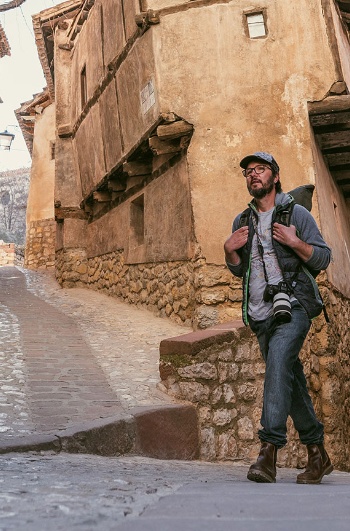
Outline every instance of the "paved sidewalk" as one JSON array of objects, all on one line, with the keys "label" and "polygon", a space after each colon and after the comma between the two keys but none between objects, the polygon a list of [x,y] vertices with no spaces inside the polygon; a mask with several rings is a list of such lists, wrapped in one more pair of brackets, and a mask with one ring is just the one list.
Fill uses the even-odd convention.
[{"label": "paved sidewalk", "polygon": [[246,480],[247,466],[231,463],[210,463],[194,461],[165,461],[133,456],[113,457],[45,453],[41,455],[27,453],[0,456],[2,471],[0,481],[0,531],[68,531],[72,530],[85,531],[243,531],[348,531],[350,527],[350,474],[335,472],[325,478],[321,485],[296,485],[295,480],[297,470],[279,468],[277,484],[259,484]]},{"label": "paved sidewalk", "polygon": [[174,404],[170,397],[157,390],[158,375],[159,344],[162,339],[188,332],[188,329],[156,317],[149,312],[118,301],[106,295],[85,289],[61,289],[51,275],[12,267],[2,267],[0,271],[0,363],[2,368],[0,376],[0,441],[37,433],[52,434],[84,422],[127,414],[132,407]]}]

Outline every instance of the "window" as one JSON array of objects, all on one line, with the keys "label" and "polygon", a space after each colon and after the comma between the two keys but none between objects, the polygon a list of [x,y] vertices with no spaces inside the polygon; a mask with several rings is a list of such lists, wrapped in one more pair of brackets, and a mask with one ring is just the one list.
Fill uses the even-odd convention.
[{"label": "window", "polygon": [[247,14],[246,17],[248,28],[248,34],[251,39],[263,37],[267,35],[266,27],[264,17],[262,12],[260,13],[255,13]]},{"label": "window", "polygon": [[142,245],[144,242],[144,195],[141,195],[131,202],[130,207],[130,221],[131,237],[134,244],[136,246]]},{"label": "window", "polygon": [[87,86],[86,71],[86,67],[85,65],[81,71],[80,79],[81,85],[81,108],[82,110],[85,106],[87,102]]}]

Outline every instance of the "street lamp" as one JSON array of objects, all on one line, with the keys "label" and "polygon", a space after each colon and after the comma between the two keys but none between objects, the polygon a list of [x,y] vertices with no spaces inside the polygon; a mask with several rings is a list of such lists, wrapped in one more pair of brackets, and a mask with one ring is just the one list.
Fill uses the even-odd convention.
[{"label": "street lamp", "polygon": [[14,140],[15,136],[14,134],[9,132],[6,129],[5,131],[0,133],[0,149],[5,150],[10,150],[11,145],[13,140]]}]

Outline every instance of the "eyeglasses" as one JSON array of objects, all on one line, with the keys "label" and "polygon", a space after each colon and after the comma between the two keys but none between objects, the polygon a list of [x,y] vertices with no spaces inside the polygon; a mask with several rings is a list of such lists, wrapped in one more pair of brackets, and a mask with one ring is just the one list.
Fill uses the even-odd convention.
[{"label": "eyeglasses", "polygon": [[252,175],[253,171],[257,174],[261,174],[265,171],[266,167],[268,169],[270,169],[270,167],[265,165],[258,165],[252,168],[244,169],[242,171],[244,177],[249,177]]}]

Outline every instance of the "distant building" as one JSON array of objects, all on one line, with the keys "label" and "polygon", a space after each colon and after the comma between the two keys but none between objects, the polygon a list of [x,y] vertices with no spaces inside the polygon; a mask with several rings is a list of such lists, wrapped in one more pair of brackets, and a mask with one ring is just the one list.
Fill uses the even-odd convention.
[{"label": "distant building", "polygon": [[[8,56],[10,56],[11,55],[10,46],[4,30],[0,22],[0,58],[1,58],[7,55]],[[0,99],[1,101],[1,97]]]}]

